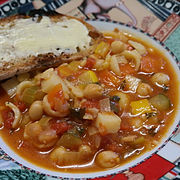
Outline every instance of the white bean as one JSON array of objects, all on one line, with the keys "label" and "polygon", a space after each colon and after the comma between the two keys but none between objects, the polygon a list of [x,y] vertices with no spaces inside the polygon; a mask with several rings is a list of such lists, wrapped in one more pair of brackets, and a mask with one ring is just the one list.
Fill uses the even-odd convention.
[{"label": "white bean", "polygon": [[140,83],[137,89],[137,93],[142,96],[146,96],[152,93],[153,90],[149,84],[145,83]]},{"label": "white bean", "polygon": [[112,41],[111,48],[112,52],[116,54],[119,53],[121,53],[125,48],[124,43],[120,41],[114,41],[113,43]]},{"label": "white bean", "polygon": [[66,149],[63,147],[60,147],[56,148],[52,151],[50,155],[50,159],[54,162],[58,164],[63,164],[65,160],[64,159],[64,154],[66,154]]},{"label": "white bean", "polygon": [[100,166],[104,168],[110,168],[116,166],[120,161],[120,159],[116,153],[112,151],[102,151],[104,152],[100,152],[97,156],[96,159],[96,163]]},{"label": "white bean", "polygon": [[41,119],[41,118],[43,114],[43,108],[42,101],[36,101],[32,103],[29,109],[29,115],[31,119],[31,120],[35,121]]},{"label": "white bean", "polygon": [[116,92],[114,95],[118,96],[120,98],[119,103],[119,105],[120,109],[125,109],[128,105],[130,101],[129,95],[125,93],[121,92]]},{"label": "white bean", "polygon": [[92,152],[90,147],[87,145],[81,145],[79,148],[79,152],[83,154],[81,155],[91,154],[91,152]]},{"label": "white bean", "polygon": [[131,118],[130,124],[134,127],[132,128],[138,129],[136,128],[141,128],[143,125],[143,119],[139,117],[133,117],[135,118]]},{"label": "white bean", "polygon": [[54,162],[59,165],[65,165],[78,164],[82,162],[88,158],[91,154],[92,152],[90,147],[86,145],[81,145],[79,148],[78,152],[76,151],[70,151],[64,148],[65,147],[60,147],[56,148],[52,151],[50,155],[50,159]]},{"label": "white bean", "polygon": [[54,146],[54,145],[57,141],[58,140],[58,136],[56,135],[56,131],[47,127],[47,128],[40,126],[42,125],[38,122],[40,121],[37,121],[26,125],[24,131],[24,138],[29,141],[32,145],[39,149],[49,148],[50,147]]}]

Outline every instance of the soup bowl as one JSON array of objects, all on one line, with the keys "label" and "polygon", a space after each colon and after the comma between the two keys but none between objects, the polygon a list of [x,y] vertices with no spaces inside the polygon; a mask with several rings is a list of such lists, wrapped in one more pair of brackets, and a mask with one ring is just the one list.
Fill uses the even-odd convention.
[{"label": "soup bowl", "polygon": [[178,102],[177,112],[176,114],[173,122],[164,136],[161,140],[161,142],[153,149],[141,155],[129,162],[120,166],[111,169],[98,172],[75,173],[71,173],[59,172],[46,169],[35,165],[30,162],[29,162],[21,157],[12,150],[0,136],[0,146],[4,152],[8,154],[14,161],[28,168],[36,171],[36,172],[55,177],[68,178],[87,178],[104,177],[108,175],[112,175],[123,172],[134,166],[143,162],[157,152],[166,145],[166,143],[170,140],[174,133],[177,129],[179,123],[180,117],[180,94],[179,96],[180,88],[180,71],[178,65],[178,61],[177,59],[170,50],[152,36],[134,27],[117,22],[104,20],[87,20],[88,23],[92,25],[96,28],[101,31],[110,30],[114,30],[114,28],[118,28],[120,30],[126,31],[147,42],[153,46],[158,49],[166,56],[170,63],[176,75],[178,83],[179,83],[178,90],[177,95],[178,93]]}]

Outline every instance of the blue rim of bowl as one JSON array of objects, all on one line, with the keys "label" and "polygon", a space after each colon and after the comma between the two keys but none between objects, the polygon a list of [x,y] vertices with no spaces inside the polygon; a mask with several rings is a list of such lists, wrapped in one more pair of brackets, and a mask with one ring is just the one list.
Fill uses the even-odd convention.
[{"label": "blue rim of bowl", "polygon": [[[107,19],[98,19],[96,18],[92,19],[88,18],[84,20],[88,23],[88,21],[104,22],[121,25],[126,27],[131,28],[146,35],[152,39],[157,43],[163,47],[165,49],[166,49],[176,63],[180,71],[180,62],[174,54],[164,43],[160,41],[155,37],[147,32],[146,32],[141,29],[131,25],[116,21]],[[132,168],[137,166],[137,165],[141,164],[152,157],[154,155],[158,152],[169,142],[176,132],[180,126],[180,119],[172,133],[169,136],[156,151],[151,154],[150,155],[134,165],[122,170],[112,173],[106,173],[106,171],[102,171],[106,174],[102,176],[100,175],[99,177],[98,175],[94,177],[93,178],[104,178],[108,176],[114,176],[121,173],[128,171]],[[41,172],[28,167],[20,163],[15,160],[10,156],[6,153],[4,151],[0,146],[0,150],[5,153],[3,154],[7,156],[8,156],[9,160],[10,160],[20,166],[21,168],[29,170],[38,174],[39,174],[50,177],[65,180],[79,180],[83,179],[83,180],[87,179],[88,180],[93,179],[91,178],[86,178],[82,177],[78,178],[72,178],[57,176],[50,175],[45,173],[41,173]],[[27,161],[26,159],[23,160]],[[97,174],[99,173],[97,172],[96,172]],[[87,174],[89,173],[84,173]],[[59,173],[61,173],[60,171]]]}]

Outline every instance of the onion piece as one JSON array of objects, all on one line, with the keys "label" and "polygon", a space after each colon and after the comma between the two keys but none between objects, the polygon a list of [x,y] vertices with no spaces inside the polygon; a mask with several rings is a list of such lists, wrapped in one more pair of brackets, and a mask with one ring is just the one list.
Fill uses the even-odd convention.
[{"label": "onion piece", "polygon": [[140,55],[143,55],[147,53],[145,46],[140,43],[130,40],[127,42],[132,46],[138,51]]},{"label": "onion piece", "polygon": [[120,76],[121,74],[119,66],[117,59],[115,55],[114,54],[111,58],[110,65],[111,70],[116,74]]},{"label": "onion piece", "polygon": [[8,80],[3,83],[1,83],[2,88],[4,89],[9,96],[13,96],[16,92],[17,85],[19,84],[19,83],[16,77],[14,77]]},{"label": "onion piece", "polygon": [[14,120],[12,124],[12,128],[16,129],[19,125],[21,123],[22,117],[21,113],[18,107],[14,105],[14,104],[10,102],[6,102],[5,105],[10,108],[11,108],[14,114]]},{"label": "onion piece", "polygon": [[138,88],[140,81],[141,83],[141,80],[135,77],[130,75],[126,75],[125,79],[126,85],[128,89],[129,90],[133,92],[134,94],[136,92],[137,86]]},{"label": "onion piece", "polygon": [[95,135],[94,138],[95,138],[94,143],[95,147],[98,148],[100,147],[101,141],[101,136],[99,135]]}]

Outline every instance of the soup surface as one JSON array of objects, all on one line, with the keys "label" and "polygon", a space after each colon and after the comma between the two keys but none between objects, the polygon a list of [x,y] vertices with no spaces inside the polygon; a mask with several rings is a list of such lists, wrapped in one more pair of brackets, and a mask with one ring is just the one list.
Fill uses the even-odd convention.
[{"label": "soup surface", "polygon": [[105,170],[119,166],[154,148],[160,141],[173,121],[175,115],[177,111],[178,89],[178,85],[177,78],[170,64],[164,55],[151,45],[127,33],[115,29],[113,32],[104,32],[104,40],[99,41],[93,47],[88,56],[79,61],[74,61],[69,63],[65,63],[56,68],[50,68],[43,72],[23,74],[1,83],[0,102],[1,128],[0,133],[6,143],[18,154],[32,163],[48,169],[65,172],[88,172]]}]

